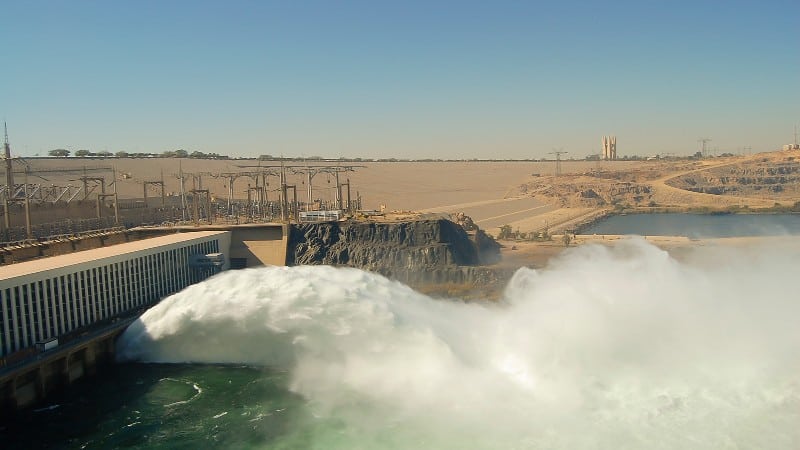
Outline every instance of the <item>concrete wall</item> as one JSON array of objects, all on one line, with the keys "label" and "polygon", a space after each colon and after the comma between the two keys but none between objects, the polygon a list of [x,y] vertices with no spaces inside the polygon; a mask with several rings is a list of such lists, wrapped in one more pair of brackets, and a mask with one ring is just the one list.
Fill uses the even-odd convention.
[{"label": "concrete wall", "polygon": [[95,375],[99,364],[113,361],[116,337],[123,332],[132,319],[118,323],[81,341],[49,351],[35,359],[22,363],[12,368],[0,369],[0,418],[14,413],[19,409],[33,406],[41,402],[50,394],[86,376]]},{"label": "concrete wall", "polygon": [[[139,313],[165,296],[178,291],[217,272],[215,268],[194,268],[189,265],[192,255],[221,252],[226,255],[225,270],[229,265],[228,259],[231,243],[231,232],[217,230],[213,232],[173,234],[114,246],[0,267],[0,416],[39,403],[51,392],[80,378],[94,373],[98,361],[113,359],[115,345],[114,340]],[[56,348],[39,352],[33,344],[57,338]],[[124,241],[124,234],[115,238]]]},{"label": "concrete wall", "polygon": [[286,265],[287,234],[286,225],[276,226],[240,227],[232,229],[230,253],[231,258],[243,258],[247,260],[247,267],[267,265],[276,265],[281,266]]},{"label": "concrete wall", "polygon": [[33,346],[37,342],[55,338],[155,303],[163,297],[205,278],[211,274],[210,269],[194,269],[189,266],[190,255],[220,252],[227,255],[230,250],[230,232],[219,231],[210,233],[187,233],[180,236],[168,236],[110,247],[0,267],[0,356],[8,355]]},{"label": "concrete wall", "polygon": [[184,226],[174,227],[153,227],[139,228],[131,230],[132,238],[140,238],[148,236],[157,236],[179,232],[204,231],[230,231],[230,258],[238,262],[244,261],[244,267],[253,267],[265,265],[287,265],[287,251],[289,231],[289,225],[283,224],[270,223],[268,224],[219,225]]}]

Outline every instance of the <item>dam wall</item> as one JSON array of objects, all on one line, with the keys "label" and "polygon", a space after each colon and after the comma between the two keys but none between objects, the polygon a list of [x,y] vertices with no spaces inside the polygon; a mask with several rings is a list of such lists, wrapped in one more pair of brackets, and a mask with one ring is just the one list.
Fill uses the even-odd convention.
[{"label": "dam wall", "polygon": [[496,262],[499,258],[499,245],[480,230],[468,233],[460,226],[448,220],[439,219],[391,223],[351,222],[334,222],[291,225],[287,249],[287,265],[329,265],[353,267],[374,272],[414,285],[430,283],[461,283],[490,278],[494,275],[480,266]]},{"label": "dam wall", "polygon": [[[480,230],[469,232],[451,221],[438,219],[401,222],[333,222],[298,224],[252,224],[237,226],[172,227],[137,229],[102,237],[92,237],[40,247],[35,259],[0,266],[0,404],[5,412],[34,407],[53,392],[95,371],[98,364],[113,360],[115,339],[138,314],[165,296],[206,278],[217,271],[192,266],[195,256],[224,254],[224,263],[219,269],[236,269],[266,265],[311,265],[320,264],[352,267],[375,272],[414,286],[445,284],[489,284],[495,280],[496,272],[484,266],[499,260],[499,245]],[[61,254],[44,258],[49,251]]]},{"label": "dam wall", "polygon": [[88,367],[94,367],[97,355],[113,353],[114,337],[142,311],[167,296],[229,267],[227,256],[230,246],[230,231],[208,231],[201,232],[173,234],[7,265],[0,266],[0,401],[7,410],[30,406],[41,400],[56,387],[83,375]]},{"label": "dam wall", "polygon": [[40,353],[35,350],[30,351],[34,356],[18,363],[10,370],[0,370],[0,419],[13,414],[21,409],[32,407],[40,403],[52,394],[88,376],[96,376],[99,366],[113,362],[115,353],[115,340],[138,315],[122,318],[91,332],[82,333],[82,338],[57,347],[55,349]]},{"label": "dam wall", "polygon": [[[226,254],[230,245],[229,232],[200,232],[160,237],[3,266],[0,270],[0,358],[32,346],[38,342],[54,339],[101,321],[156,302],[162,297],[199,281],[214,273],[214,268],[192,267],[192,257],[213,253]],[[223,260],[222,270],[228,265]]]},{"label": "dam wall", "polygon": [[215,225],[155,227],[148,227],[136,228],[129,231],[132,237],[136,239],[180,233],[203,231],[225,231],[230,232],[230,242],[229,251],[225,253],[229,257],[231,269],[238,269],[268,265],[277,265],[282,266],[287,264],[287,243],[290,225],[278,223],[263,223],[259,224],[228,225],[224,224]]}]

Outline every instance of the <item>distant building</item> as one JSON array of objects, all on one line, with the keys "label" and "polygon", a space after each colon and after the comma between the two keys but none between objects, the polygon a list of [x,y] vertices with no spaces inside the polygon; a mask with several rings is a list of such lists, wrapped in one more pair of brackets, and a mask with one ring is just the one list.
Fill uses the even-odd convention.
[{"label": "distant building", "polygon": [[601,154],[603,160],[617,160],[616,141],[616,136],[602,136],[602,150]]},{"label": "distant building", "polygon": [[7,265],[0,267],[0,358],[18,351],[55,340],[64,342],[64,338],[94,326],[156,303],[162,298],[200,281],[230,266],[226,255],[230,249],[231,233],[227,231],[200,231],[174,234]]},{"label": "distant building", "polygon": [[795,150],[800,149],[800,144],[787,144],[782,146],[784,151]]}]

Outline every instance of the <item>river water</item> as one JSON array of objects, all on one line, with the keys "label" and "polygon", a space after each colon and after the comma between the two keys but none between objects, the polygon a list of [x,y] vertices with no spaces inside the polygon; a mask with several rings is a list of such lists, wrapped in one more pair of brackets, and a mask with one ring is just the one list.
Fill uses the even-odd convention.
[{"label": "river water", "polygon": [[464,449],[796,449],[800,443],[800,336],[795,327],[800,308],[794,285],[800,255],[779,245],[738,248],[701,248],[679,261],[640,239],[629,239],[612,248],[586,245],[566,251],[543,270],[519,269],[498,304],[481,304],[428,298],[399,283],[363,271],[325,267],[268,267],[226,272],[165,299],[128,329],[117,345],[120,363],[104,376],[71,390],[52,404],[0,429],[2,448],[76,448]]},{"label": "river water", "polygon": [[643,214],[613,215],[597,222],[581,232],[585,234],[616,235],[684,236],[692,238],[714,238],[731,237],[796,235],[800,234],[800,214],[720,214],[722,215],[666,213],[667,214]]}]

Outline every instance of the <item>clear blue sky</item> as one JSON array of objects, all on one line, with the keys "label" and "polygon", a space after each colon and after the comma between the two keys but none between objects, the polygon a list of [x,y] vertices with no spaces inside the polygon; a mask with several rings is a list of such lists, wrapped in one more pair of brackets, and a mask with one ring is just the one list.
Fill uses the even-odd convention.
[{"label": "clear blue sky", "polygon": [[162,152],[179,148],[239,156],[270,154],[286,156],[444,158],[540,157],[561,146],[576,158],[599,151],[601,135],[617,134],[619,154],[694,153],[699,137],[711,137],[721,153],[750,145],[754,151],[772,150],[792,140],[793,127],[800,122],[800,1],[492,1],[318,1],[64,1],[4,2],[0,27],[0,116],[8,122],[12,148],[20,155],[44,154],[52,148]]}]

